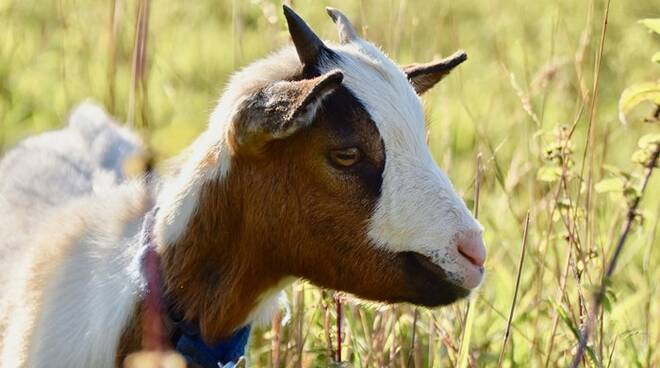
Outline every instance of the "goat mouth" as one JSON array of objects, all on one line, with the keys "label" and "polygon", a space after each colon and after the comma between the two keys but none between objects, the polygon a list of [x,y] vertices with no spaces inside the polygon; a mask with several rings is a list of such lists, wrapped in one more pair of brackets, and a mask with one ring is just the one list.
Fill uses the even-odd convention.
[{"label": "goat mouth", "polygon": [[406,299],[410,302],[426,306],[432,307],[450,304],[469,295],[472,290],[456,282],[449,276],[446,270],[432,261],[429,257],[417,252],[404,252],[399,254],[405,258],[406,272],[413,291],[413,295]]},{"label": "goat mouth", "polygon": [[428,270],[437,274],[451,282],[453,282],[459,287],[470,290],[476,288],[480,284],[484,274],[484,267],[474,263],[472,259],[466,256],[462,256],[458,261],[464,269],[465,273],[462,278],[463,280],[459,282],[452,279],[444,268],[431,260],[431,258],[420,253],[415,252],[415,256],[418,257],[418,261],[420,265]]},{"label": "goat mouth", "polygon": [[417,261],[422,267],[431,272],[436,274],[440,277],[446,279],[447,275],[446,271],[440,266],[433,262],[429,257],[417,252],[412,252]]}]

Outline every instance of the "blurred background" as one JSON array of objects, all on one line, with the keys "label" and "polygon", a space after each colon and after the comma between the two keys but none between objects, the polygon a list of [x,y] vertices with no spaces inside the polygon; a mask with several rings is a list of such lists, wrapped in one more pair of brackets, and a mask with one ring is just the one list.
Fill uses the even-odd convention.
[{"label": "blurred background", "polygon": [[[273,318],[273,325],[255,330],[249,354],[253,366],[413,366],[417,367],[490,366],[566,366],[575,352],[577,337],[626,218],[627,207],[639,196],[648,144],[658,140],[660,36],[649,29],[659,24],[644,19],[660,17],[659,1],[556,0],[550,1],[496,0],[429,1],[425,0],[353,0],[335,1],[288,1],[324,39],[337,40],[336,30],[323,7],[335,6],[348,15],[363,35],[400,63],[431,61],[463,48],[470,58],[423,98],[429,125],[429,143],[440,166],[448,173],[470,208],[478,209],[489,251],[486,281],[469,303],[465,301],[434,311],[414,307],[365,304],[348,296],[300,282],[287,290],[290,305]],[[115,118],[142,130],[159,163],[180,152],[202,131],[229,74],[289,42],[279,1],[200,0],[192,1],[132,0],[93,1],[89,0],[0,0],[0,153],[26,136],[63,125],[71,108],[88,97],[102,103]],[[584,364],[603,367],[660,366],[660,282],[658,219],[660,211],[660,179],[651,178],[607,291]],[[522,241],[526,213],[531,214],[526,243]],[[520,262],[523,243],[527,254]]]}]

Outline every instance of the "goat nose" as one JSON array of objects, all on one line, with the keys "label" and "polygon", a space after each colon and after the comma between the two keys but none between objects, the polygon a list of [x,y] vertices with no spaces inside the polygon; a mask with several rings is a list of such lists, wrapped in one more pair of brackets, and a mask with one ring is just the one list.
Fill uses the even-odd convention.
[{"label": "goat nose", "polygon": [[486,249],[481,234],[473,232],[468,232],[460,235],[458,239],[458,251],[473,264],[479,267],[483,267],[486,259]]}]

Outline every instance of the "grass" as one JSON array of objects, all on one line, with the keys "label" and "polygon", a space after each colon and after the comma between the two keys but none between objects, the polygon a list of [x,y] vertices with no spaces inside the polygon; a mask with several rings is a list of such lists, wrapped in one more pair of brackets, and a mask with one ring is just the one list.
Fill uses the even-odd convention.
[{"label": "grass", "polygon": [[525,218],[521,253],[517,271],[515,287],[513,298],[504,336],[504,338],[498,361],[498,367],[501,367],[504,361],[504,357],[506,352],[507,343],[509,339],[511,330],[511,326],[513,319],[518,296],[521,275],[522,275],[525,256],[527,246],[528,232],[530,220],[530,213],[528,212]]},{"label": "grass", "polygon": [[[638,24],[638,19],[660,17],[660,5],[651,0],[616,1],[596,0],[575,1],[475,0],[436,2],[419,0],[294,1],[294,6],[324,38],[336,39],[335,29],[322,7],[332,4],[350,16],[359,30],[401,63],[435,59],[462,47],[470,59],[424,98],[429,124],[429,143],[439,164],[448,174],[471,208],[477,204],[489,251],[486,281],[467,306],[467,301],[433,311],[406,305],[394,306],[371,305],[300,281],[287,290],[290,305],[273,319],[277,325],[255,330],[249,356],[254,366],[370,366],[463,367],[501,366],[568,366],[574,358],[585,321],[595,318],[583,365],[609,367],[660,366],[660,300],[658,290],[660,252],[653,246],[659,244],[660,186],[652,176],[630,224],[631,228],[603,295],[603,308],[591,314],[594,294],[600,286],[635,199],[646,170],[633,160],[640,136],[658,132],[658,125],[642,122],[653,113],[653,105],[642,106],[628,115],[629,125],[619,123],[617,105],[622,91],[631,84],[657,79],[659,66],[650,62],[651,55],[660,48],[660,38]],[[158,161],[172,156],[190,143],[203,127],[229,73],[273,50],[288,40],[278,2],[232,0],[172,2],[142,0],[99,2],[88,0],[0,0],[0,149],[6,149],[25,136],[61,125],[72,106],[88,96],[102,102],[117,118],[143,128]],[[519,265],[524,232],[527,239],[524,267]],[[522,226],[528,211],[531,219],[525,233]],[[136,29],[144,30],[136,43]]]}]

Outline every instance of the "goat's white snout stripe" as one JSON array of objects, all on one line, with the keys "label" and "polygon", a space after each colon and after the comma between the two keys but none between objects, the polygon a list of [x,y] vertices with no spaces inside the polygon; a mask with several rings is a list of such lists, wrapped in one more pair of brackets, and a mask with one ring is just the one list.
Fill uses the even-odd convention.
[{"label": "goat's white snout stripe", "polygon": [[339,45],[332,45],[333,51],[341,57],[331,60],[323,68],[324,73],[336,67],[344,73],[344,85],[362,102],[379,130],[385,149],[385,165],[380,197],[369,223],[369,236],[376,246],[396,252],[412,251],[424,255],[444,270],[450,280],[467,288],[474,288],[481,280],[481,273],[475,277],[475,265],[458,250],[459,234],[469,232],[481,234],[482,229],[455,191],[449,179],[436,164],[425,141],[426,130],[423,111],[420,100],[403,71],[378,49],[368,42],[359,40]]},{"label": "goat's white snout stripe", "polygon": [[371,221],[370,235],[378,245],[396,252],[413,251],[429,257],[432,261],[443,268],[451,280],[469,288],[476,287],[481,280],[480,275],[471,275],[475,265],[457,248],[466,234],[481,238],[482,228],[456,193],[449,179],[437,166],[428,153],[422,159],[409,157],[388,156],[384,176],[382,194]]}]

